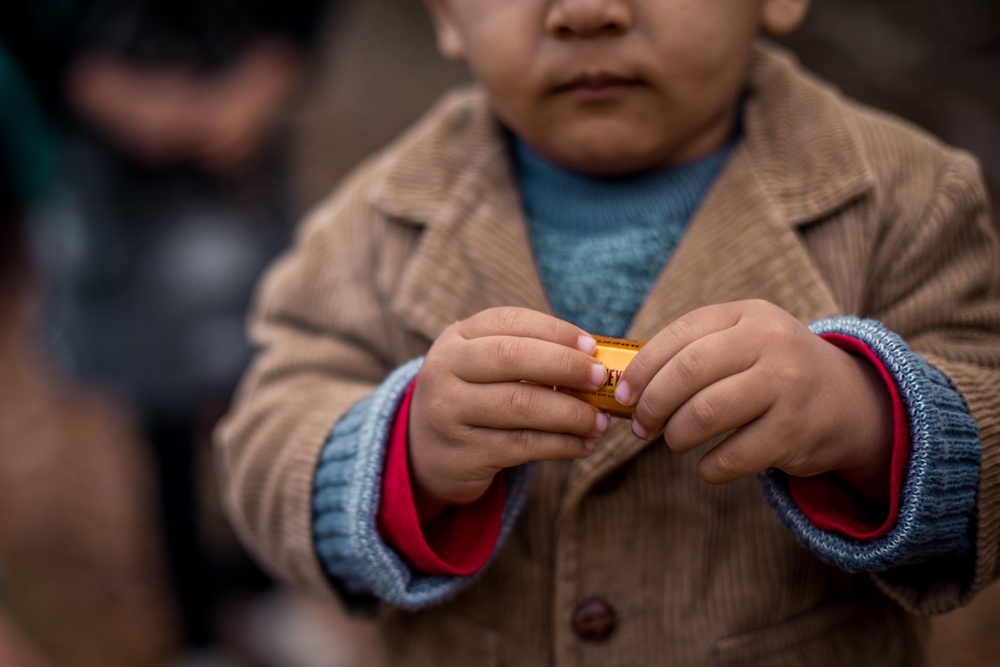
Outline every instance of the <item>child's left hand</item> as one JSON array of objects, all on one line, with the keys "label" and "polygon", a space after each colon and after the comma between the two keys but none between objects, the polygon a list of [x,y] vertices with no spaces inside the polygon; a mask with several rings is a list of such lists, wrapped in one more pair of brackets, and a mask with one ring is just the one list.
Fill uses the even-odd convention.
[{"label": "child's left hand", "polygon": [[890,399],[883,382],[871,364],[825,341],[784,310],[766,301],[751,300],[704,307],[677,319],[649,340],[623,373],[615,394],[620,403],[636,405],[631,428],[636,435],[647,440],[661,432],[673,452],[687,452],[722,434],[732,433],[703,456],[698,465],[699,475],[708,483],[726,483],[774,466],[793,476],[810,476],[836,471],[848,484],[872,500],[885,501],[891,453],[892,428]]}]

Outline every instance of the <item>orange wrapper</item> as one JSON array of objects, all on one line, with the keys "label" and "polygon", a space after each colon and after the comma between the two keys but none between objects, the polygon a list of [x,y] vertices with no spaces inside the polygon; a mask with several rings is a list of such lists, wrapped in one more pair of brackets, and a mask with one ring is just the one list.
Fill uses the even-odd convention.
[{"label": "orange wrapper", "polygon": [[634,407],[621,405],[614,397],[614,392],[622,373],[628,364],[645,343],[641,341],[595,336],[597,344],[595,356],[609,371],[605,385],[596,391],[583,391],[562,386],[554,387],[557,391],[576,397],[611,415],[622,417],[631,417]]}]

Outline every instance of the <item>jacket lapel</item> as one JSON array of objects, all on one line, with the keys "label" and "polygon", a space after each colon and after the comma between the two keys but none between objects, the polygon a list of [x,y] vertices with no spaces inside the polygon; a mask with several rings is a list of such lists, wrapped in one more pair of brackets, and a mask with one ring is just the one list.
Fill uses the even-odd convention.
[{"label": "jacket lapel", "polygon": [[[490,191],[474,204],[456,224],[429,225],[425,228],[416,251],[410,260],[392,304],[393,310],[403,321],[432,340],[447,326],[488,308],[504,305],[516,305],[547,312],[549,307],[535,267],[525,225],[516,198]],[[506,174],[496,173],[496,178],[510,178]]]},{"label": "jacket lapel", "polygon": [[630,336],[646,340],[681,315],[703,306],[753,298],[766,300],[780,306],[802,321],[833,315],[837,310],[836,303],[796,233],[768,198],[754,172],[746,151],[738,149],[694,219],[677,250],[654,285],[633,323]]},{"label": "jacket lapel", "polygon": [[400,224],[420,228],[417,244],[403,271],[399,287],[392,300],[393,311],[413,329],[433,340],[448,325],[491,307],[513,305],[551,312],[537,272],[502,130],[477,93],[463,92],[444,102],[444,108],[435,114],[430,136],[423,135],[411,145],[403,147],[397,165],[373,195],[373,204]]}]

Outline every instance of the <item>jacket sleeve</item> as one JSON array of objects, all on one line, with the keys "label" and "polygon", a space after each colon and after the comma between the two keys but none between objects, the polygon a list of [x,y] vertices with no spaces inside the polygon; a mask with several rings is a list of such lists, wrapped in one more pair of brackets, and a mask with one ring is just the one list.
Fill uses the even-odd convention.
[{"label": "jacket sleeve", "polygon": [[[464,589],[482,570],[469,576],[427,575],[413,568],[385,542],[377,526],[381,483],[386,447],[399,402],[423,361],[418,359],[400,367],[370,396],[352,408],[336,426],[323,449],[317,471],[313,502],[316,547],[325,570],[334,584],[349,602],[371,596],[399,607],[413,609],[442,601]],[[526,499],[530,465],[508,470],[500,532],[493,554],[504,543]]]},{"label": "jacket sleeve", "polygon": [[898,182],[882,192],[877,203],[882,229],[866,281],[866,317],[837,318],[812,325],[816,332],[836,331],[856,337],[875,351],[890,371],[906,402],[913,451],[908,466],[897,524],[885,538],[864,542],[815,530],[787,500],[780,475],[767,474],[764,484],[770,499],[797,537],[824,559],[851,570],[869,571],[887,594],[915,613],[941,613],[966,603],[997,576],[1000,499],[996,491],[1000,471],[1000,247],[976,161],[958,151],[938,152],[905,170],[911,181],[901,188]]},{"label": "jacket sleeve", "polygon": [[[414,571],[380,538],[376,523],[386,445],[396,407],[432,340],[402,323],[389,301],[407,257],[421,240],[419,227],[393,221],[372,209],[368,196],[374,177],[362,167],[328,202],[320,206],[302,226],[291,249],[268,270],[254,304],[250,329],[257,352],[228,413],[216,431],[217,469],[226,512],[242,544],[273,576],[292,585],[337,594],[350,603],[378,599],[409,609],[438,601],[465,587],[473,577],[428,576]],[[528,467],[508,477],[499,547],[526,497]],[[377,160],[368,169],[379,169]]]},{"label": "jacket sleeve", "polygon": [[380,299],[378,284],[381,258],[376,243],[385,226],[368,206],[364,194],[370,175],[361,170],[327,201],[315,209],[301,227],[291,248],[270,267],[260,286],[251,312],[250,333],[256,352],[229,411],[215,432],[217,468],[225,509],[238,538],[262,566],[281,581],[319,591],[332,590],[314,549],[312,508],[313,485],[321,451],[334,426],[355,405],[370,396],[395,368],[425,352],[429,342],[401,330]]},{"label": "jacket sleeve", "polygon": [[793,501],[785,474],[772,468],[761,475],[766,497],[798,539],[821,558],[845,570],[889,573],[927,569],[920,575],[924,578],[938,575],[942,568],[958,581],[968,581],[975,564],[971,530],[980,460],[980,445],[976,425],[957,390],[937,371],[916,354],[897,336],[874,321],[848,317],[838,317],[812,323],[809,328],[818,334],[836,333],[849,336],[865,344],[880,361],[900,393],[906,409],[911,449],[895,522],[886,534],[873,539],[863,540],[816,527]]}]

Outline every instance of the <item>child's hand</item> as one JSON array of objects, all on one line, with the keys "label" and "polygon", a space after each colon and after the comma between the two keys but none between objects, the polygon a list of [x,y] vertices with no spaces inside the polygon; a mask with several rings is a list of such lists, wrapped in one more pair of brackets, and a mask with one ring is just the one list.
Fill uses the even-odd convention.
[{"label": "child's hand", "polygon": [[409,454],[420,518],[429,520],[448,504],[464,504],[478,499],[487,489],[498,471],[530,461],[585,457],[610,424],[608,416],[577,399],[552,389],[557,384],[591,391],[604,385],[607,370],[593,356],[596,341],[579,328],[545,314],[521,308],[490,309],[446,328],[428,351],[414,390],[409,426]]},{"label": "child's hand", "polygon": [[623,373],[615,395],[619,402],[636,405],[632,427],[637,436],[648,439],[662,431],[669,447],[678,453],[690,451],[715,437],[732,432],[726,439],[706,453],[698,464],[699,475],[709,483],[726,483],[774,466],[796,476],[811,476],[836,470],[852,487],[874,500],[884,500],[891,452],[891,410],[885,386],[870,364],[821,339],[784,310],[767,302],[755,300],[704,307],[679,318],[649,340]]}]

